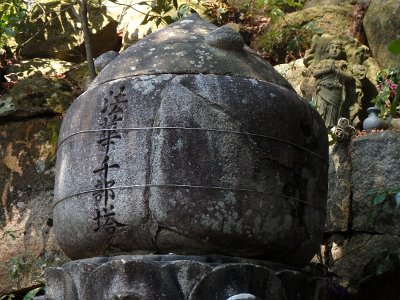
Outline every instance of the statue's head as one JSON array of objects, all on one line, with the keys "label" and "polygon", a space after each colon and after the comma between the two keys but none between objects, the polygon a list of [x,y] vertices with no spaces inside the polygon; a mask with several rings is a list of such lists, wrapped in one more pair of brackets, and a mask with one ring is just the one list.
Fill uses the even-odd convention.
[{"label": "statue's head", "polygon": [[328,45],[326,50],[328,54],[329,57],[335,59],[339,59],[342,57],[343,53],[343,46],[341,42],[337,40],[332,40]]}]

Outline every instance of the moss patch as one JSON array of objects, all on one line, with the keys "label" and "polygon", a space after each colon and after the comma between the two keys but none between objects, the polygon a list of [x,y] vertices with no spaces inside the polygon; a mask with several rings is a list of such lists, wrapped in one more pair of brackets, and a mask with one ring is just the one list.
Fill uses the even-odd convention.
[{"label": "moss patch", "polygon": [[38,76],[24,79],[19,82],[7,93],[0,98],[0,116],[25,117],[38,115],[42,115],[47,113],[60,114],[66,110],[75,98],[72,89],[65,80],[53,78],[48,78]]},{"label": "moss patch", "polygon": [[[317,31],[322,33],[339,35],[346,34],[348,29],[351,27],[353,20],[352,16],[354,5],[333,5],[313,7],[285,15],[284,19],[273,25],[264,33],[256,37],[251,45],[253,49],[266,54],[272,64],[276,64],[285,63],[288,53],[290,54],[290,46],[296,46],[293,55],[303,52],[310,47],[312,37]],[[298,44],[292,45],[293,41]]]}]

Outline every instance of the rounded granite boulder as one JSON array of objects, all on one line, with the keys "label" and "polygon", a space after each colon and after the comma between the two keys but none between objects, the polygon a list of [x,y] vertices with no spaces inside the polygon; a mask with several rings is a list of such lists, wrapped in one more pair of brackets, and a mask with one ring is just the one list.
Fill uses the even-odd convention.
[{"label": "rounded granite boulder", "polygon": [[156,32],[127,49],[102,70],[86,92],[75,101],[65,115],[59,138],[54,204],[54,229],[60,245],[67,255],[74,259],[121,252],[138,253],[217,254],[265,259],[296,265],[305,265],[318,249],[324,227],[327,185],[327,162],[328,150],[326,129],[318,113],[307,104],[275,70],[240,42],[231,29],[220,29],[193,15]]}]

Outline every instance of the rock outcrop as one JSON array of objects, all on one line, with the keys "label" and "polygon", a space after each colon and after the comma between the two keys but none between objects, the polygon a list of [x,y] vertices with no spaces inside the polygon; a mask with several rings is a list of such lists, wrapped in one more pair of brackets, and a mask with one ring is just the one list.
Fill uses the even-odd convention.
[{"label": "rock outcrop", "polygon": [[377,60],[382,67],[387,67],[391,66],[393,67],[400,64],[400,57],[388,51],[388,46],[390,42],[398,38],[400,25],[399,14],[400,16],[400,2],[396,0],[390,0],[384,1],[376,0],[372,0],[369,6],[363,21],[366,35],[368,40],[369,46],[375,59]]},{"label": "rock outcrop", "polygon": [[[76,62],[81,62],[85,60],[85,54],[83,36],[81,33],[81,26],[78,13],[79,9],[77,5],[75,6],[70,3],[64,3],[61,1],[53,1],[51,2],[38,4],[33,7],[31,13],[31,19],[28,20],[24,31],[16,36],[17,43],[21,45],[21,55],[25,58],[54,58],[67,61]],[[104,6],[97,7],[92,6],[89,11],[89,19],[91,34],[91,40],[93,55],[95,57],[110,50],[117,50],[119,47],[119,40],[117,34],[117,22],[106,15],[106,11]],[[30,24],[31,20],[35,20],[34,25]]]},{"label": "rock outcrop", "polygon": [[[365,293],[366,289],[372,293],[376,293],[379,288],[382,296],[390,294],[390,290],[385,286],[386,290],[378,285],[376,281],[369,281],[369,286],[362,283],[372,277],[385,273],[377,268],[379,263],[383,263],[384,255],[391,252],[396,253],[400,247],[400,239],[397,234],[400,215],[393,197],[390,191],[400,190],[400,174],[397,170],[400,159],[400,133],[386,131],[382,133],[374,133],[353,139],[349,144],[336,144],[333,148],[330,155],[331,160],[329,173],[328,210],[326,228],[326,241],[322,251],[326,263],[334,273],[338,275],[343,285],[348,287],[350,292]],[[373,205],[373,198],[377,192],[388,193],[386,200],[382,204]],[[373,297],[364,299],[378,299]]]},{"label": "rock outcrop", "polygon": [[42,281],[44,268],[57,262],[65,261],[65,257],[55,241],[53,230],[52,209],[55,157],[58,132],[61,121],[58,117],[39,117],[22,121],[3,122],[0,126],[0,191],[1,195],[0,216],[0,295],[10,293],[21,288],[27,288],[37,285]]}]

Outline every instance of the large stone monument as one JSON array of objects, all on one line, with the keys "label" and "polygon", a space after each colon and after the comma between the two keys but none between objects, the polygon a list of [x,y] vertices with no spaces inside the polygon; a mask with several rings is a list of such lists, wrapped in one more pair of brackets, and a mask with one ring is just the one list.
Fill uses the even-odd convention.
[{"label": "large stone monument", "polygon": [[305,266],[318,250],[324,228],[327,185],[328,150],[326,129],[321,118],[270,65],[262,60],[245,45],[240,35],[226,26],[219,28],[193,15],[152,34],[127,49],[103,69],[84,94],[72,104],[65,116],[59,138],[54,206],[54,228],[60,246],[73,261],[60,268],[47,270],[47,299],[292,299],[290,295],[310,292],[305,286],[324,286],[324,279],[314,281],[294,267]]}]

